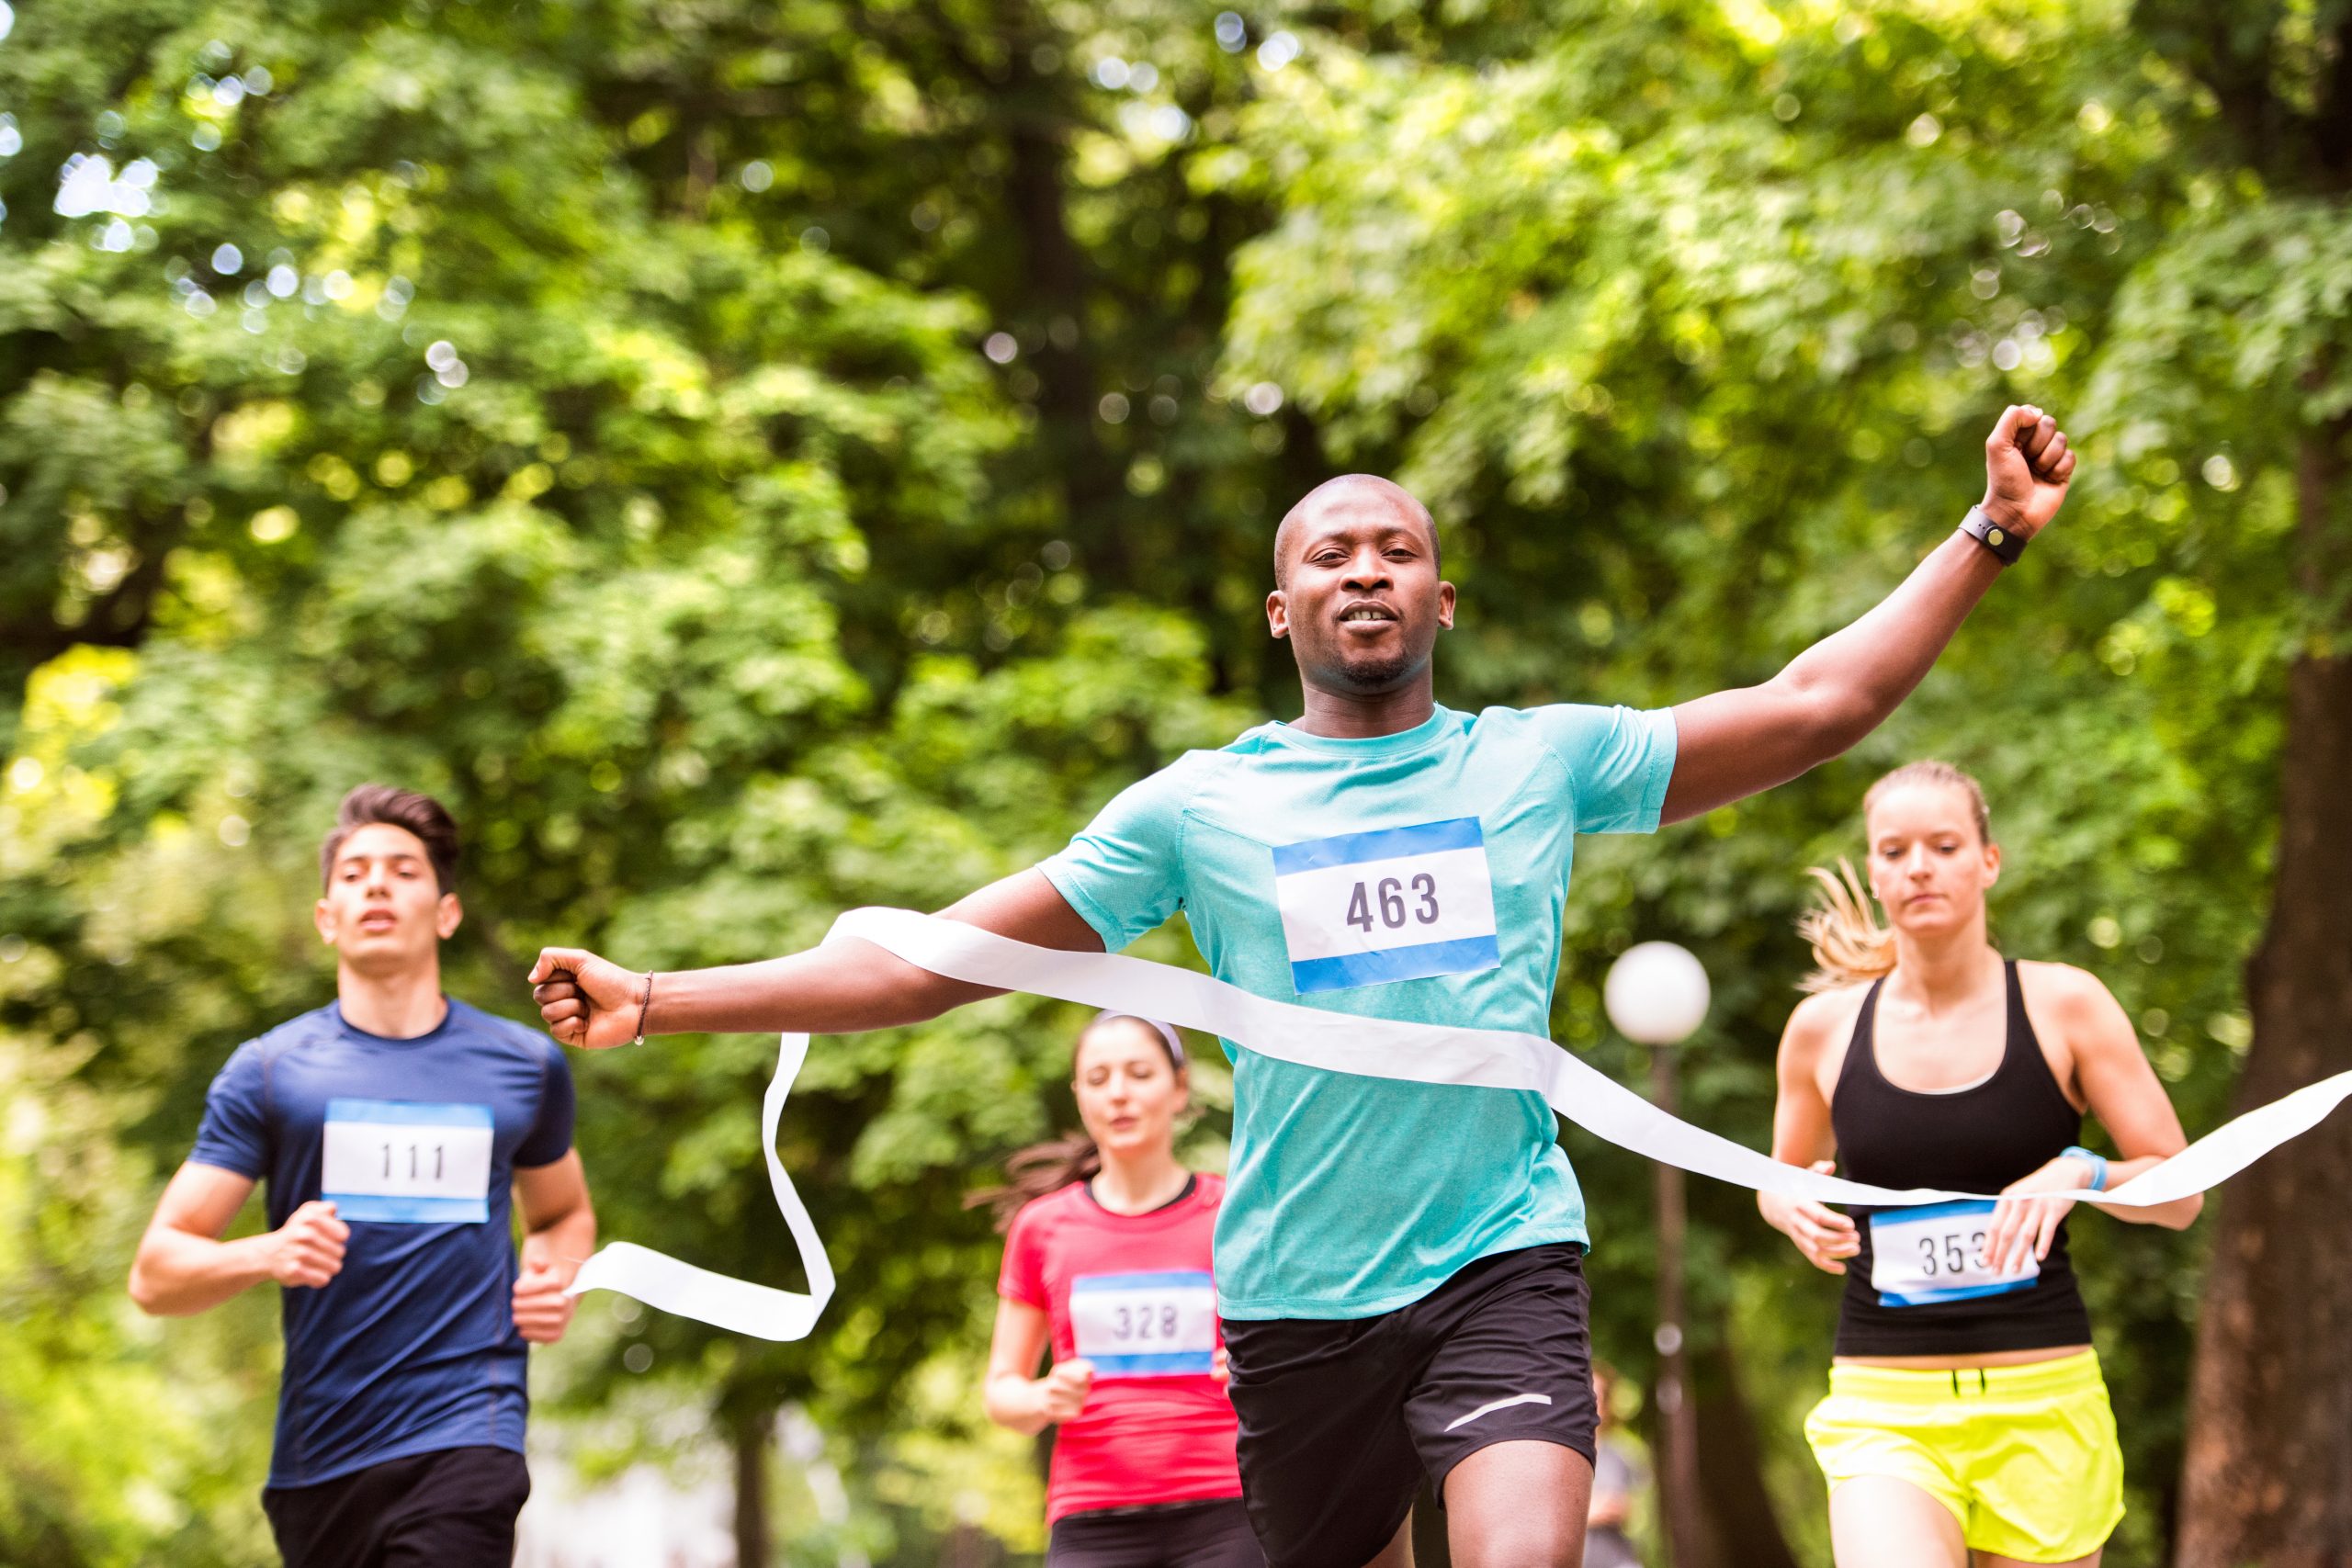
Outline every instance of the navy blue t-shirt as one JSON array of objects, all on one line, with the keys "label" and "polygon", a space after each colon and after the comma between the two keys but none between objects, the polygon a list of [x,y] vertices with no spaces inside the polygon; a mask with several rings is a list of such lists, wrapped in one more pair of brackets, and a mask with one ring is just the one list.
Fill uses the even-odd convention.
[{"label": "navy blue t-shirt", "polygon": [[266,1181],[268,1221],[275,1229],[304,1202],[327,1197],[352,1228],[341,1271],[323,1287],[283,1290],[284,1367],[269,1485],[313,1485],[392,1459],[473,1445],[524,1450],[526,1345],[513,1324],[511,1290],[517,1274],[510,1216],[514,1170],[558,1161],[571,1149],[575,1096],[561,1049],[542,1034],[452,999],[441,1025],[415,1040],[382,1038],[347,1024],[335,1004],[301,1016],[240,1047],[213,1082],[190,1161]]}]

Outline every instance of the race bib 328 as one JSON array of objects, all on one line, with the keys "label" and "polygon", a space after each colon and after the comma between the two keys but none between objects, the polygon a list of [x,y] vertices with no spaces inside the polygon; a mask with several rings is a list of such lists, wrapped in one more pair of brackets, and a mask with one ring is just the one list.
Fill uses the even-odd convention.
[{"label": "race bib 328", "polygon": [[1080,1276],[1070,1281],[1069,1306],[1077,1355],[1092,1361],[1097,1378],[1135,1378],[1209,1374],[1218,1331],[1212,1276],[1206,1270],[1169,1270]]},{"label": "race bib 328", "polygon": [[1297,993],[1303,994],[1485,970],[1500,964],[1491,876],[1478,818],[1464,818],[1337,836],[1273,848],[1277,901]]}]

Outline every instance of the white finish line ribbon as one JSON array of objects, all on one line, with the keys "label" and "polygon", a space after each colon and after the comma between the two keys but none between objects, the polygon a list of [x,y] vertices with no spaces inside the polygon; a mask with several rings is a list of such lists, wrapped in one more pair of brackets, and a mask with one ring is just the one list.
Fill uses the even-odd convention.
[{"label": "white finish line ribbon", "polygon": [[[1872,1186],[1791,1166],[1672,1116],[1543,1036],[1521,1032],[1403,1021],[1332,1012],[1261,997],[1211,976],[1121,955],[1043,949],[948,919],[872,907],[842,914],[825,941],[864,940],[926,970],[965,982],[1139,1014],[1216,1035],[1263,1056],[1325,1070],[1407,1081],[1540,1092],[1558,1114],[1600,1138],[1645,1156],[1739,1186],[1818,1201],[1887,1206],[1996,1198],[1999,1195]],[[774,1193],[794,1236],[811,1290],[806,1294],[760,1286],[700,1269],[626,1241],[606,1246],[582,1269],[570,1290],[613,1289],[658,1308],[741,1333],[779,1341],[806,1337],[835,1289],[824,1247],[774,1150],[782,1105],[808,1048],[807,1035],[786,1034],[763,1105],[763,1143]],[[2352,1071],[2320,1080],[2235,1119],[2112,1191],[2052,1194],[2114,1207],[2151,1207],[2210,1189],[2317,1123],[2352,1093]]]},{"label": "white finish line ribbon", "polygon": [[774,1194],[790,1230],[811,1289],[805,1294],[756,1284],[707,1270],[630,1242],[615,1242],[598,1250],[579,1270],[566,1293],[575,1296],[590,1289],[609,1289],[660,1309],[739,1333],[776,1341],[807,1337],[835,1290],[835,1279],[821,1240],[775,1152],[783,1103],[806,1057],[809,1037],[802,1033],[783,1034],[777,1066],[763,1099],[762,1142]]}]

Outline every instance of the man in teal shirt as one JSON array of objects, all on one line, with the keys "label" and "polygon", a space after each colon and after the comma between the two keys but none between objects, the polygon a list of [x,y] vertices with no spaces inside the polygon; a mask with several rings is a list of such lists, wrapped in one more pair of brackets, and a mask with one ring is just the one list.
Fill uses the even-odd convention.
[{"label": "man in teal shirt", "polygon": [[[1339,739],[1276,722],[1250,731],[1218,752],[1194,752],[1117,796],[1070,846],[1038,868],[1110,951],[1124,948],[1182,908],[1198,947],[1217,976],[1261,995],[1374,1016],[1546,1034],[1575,834],[1655,829],[1675,763],[1672,715],[1566,705],[1466,715],[1434,705],[1421,722],[1398,733]],[[1228,1191],[1216,1235],[1220,1314],[1230,1323],[1278,1319],[1361,1320],[1409,1305],[1482,1257],[1545,1244],[1587,1242],[1582,1201],[1545,1099],[1534,1091],[1449,1089],[1326,1072],[1236,1050],[1236,1114]],[[1377,507],[1389,498],[1367,485],[1361,497]]]},{"label": "man in teal shirt", "polygon": [[[1293,645],[1305,696],[1301,720],[1253,728],[1219,751],[1191,753],[1122,794],[1059,855],[963,899],[945,914],[1039,946],[1115,952],[1182,908],[1214,974],[1258,995],[1372,1017],[1545,1032],[1576,834],[1652,830],[1779,784],[1844,750],[1883,719],[1925,674],[1975,602],[2061,504],[2075,461],[2049,417],[2013,406],[1988,437],[1985,498],[1888,599],[1761,684],[1652,712],[1575,705],[1456,714],[1433,702],[1432,653],[1456,606],[1427,511],[1389,481],[1355,475],[1318,487],[1285,517],[1276,536],[1269,629]],[[1236,1137],[1216,1254],[1247,1502],[1272,1568],[1348,1568],[1409,1562],[1408,1513],[1424,1474],[1444,1498],[1453,1559],[1464,1568],[1572,1568],[1580,1561],[1593,1450],[1581,1197],[1540,1094],[1356,1077],[1279,1062],[1230,1045],[1236,1067]],[[842,1032],[914,1022],[991,992],[929,973],[863,943],[841,943],[756,964],[648,976],[578,950],[548,949],[532,973],[545,1021],[560,1041],[600,1049],[648,1033],[730,1031]]]}]

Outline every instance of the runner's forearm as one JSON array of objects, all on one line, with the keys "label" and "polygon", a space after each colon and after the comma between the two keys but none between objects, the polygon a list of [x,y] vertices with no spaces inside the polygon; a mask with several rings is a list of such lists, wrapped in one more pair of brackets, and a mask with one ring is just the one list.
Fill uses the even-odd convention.
[{"label": "runner's forearm", "polygon": [[1718,693],[1677,706],[1678,753],[1661,819],[1679,821],[1786,782],[1842,753],[1885,719],[1922,679],[2002,569],[1998,559],[1970,537],[1956,532],[1935,549],[1895,591],[1855,622],[1814,645],[1762,685]]},{"label": "runner's forearm", "polygon": [[1925,677],[1968,615],[2003,570],[2001,561],[1972,538],[1956,531],[1946,539],[1885,599],[1850,625],[1809,648],[1784,669],[1775,682],[1809,700],[1819,715],[1812,739],[1817,751],[1807,766],[1840,754],[1883,721]]},{"label": "runner's forearm", "polygon": [[143,1236],[131,1269],[129,1290],[135,1303],[147,1314],[161,1316],[192,1315],[212,1308],[272,1277],[272,1248],[277,1241],[274,1233],[225,1242],[159,1225]]},{"label": "runner's forearm", "polygon": [[983,1401],[985,1413],[992,1422],[1022,1435],[1034,1436],[1051,1424],[1045,1410],[1046,1382],[1010,1373],[992,1374],[984,1383]]},{"label": "runner's forearm", "polygon": [[1001,993],[937,976],[862,942],[843,942],[772,960],[707,969],[662,973],[654,977],[644,1025],[646,1034],[790,1032],[815,1033],[850,1032],[925,1021],[958,1005]]},{"label": "runner's forearm", "polygon": [[594,1250],[596,1237],[596,1224],[593,1205],[584,1200],[570,1209],[532,1227],[525,1236],[521,1261],[526,1271],[537,1267],[557,1274],[567,1285]]},{"label": "runner's forearm", "polygon": [[[2204,1201],[2203,1193],[2197,1193],[2163,1204],[2145,1207],[2109,1207],[2105,1211],[2113,1217],[2132,1224],[2159,1225],[2175,1230],[2186,1229],[2200,1214]],[[2169,1156],[2152,1155],[2108,1162],[2106,1190],[2111,1190],[2163,1163]]]},{"label": "runner's forearm", "polygon": [[[744,964],[655,974],[649,991],[645,977],[581,950],[544,949],[533,974],[544,1017],[561,1040],[582,1044],[582,1019],[593,1019],[602,1044],[622,1043],[638,1032],[641,1007],[643,1033],[794,1032],[814,1033],[849,1032],[925,1021],[956,1006],[1001,994],[999,989],[960,982],[911,964],[868,942],[846,939],[783,957]],[[976,890],[942,913],[1023,942],[1071,951],[1101,951],[1102,940],[1043,874],[1033,867]],[[591,976],[584,989],[571,976],[583,970]]]}]

